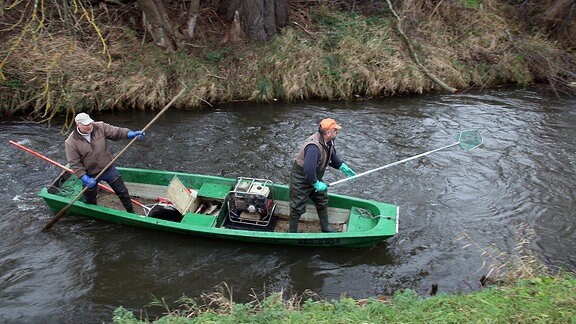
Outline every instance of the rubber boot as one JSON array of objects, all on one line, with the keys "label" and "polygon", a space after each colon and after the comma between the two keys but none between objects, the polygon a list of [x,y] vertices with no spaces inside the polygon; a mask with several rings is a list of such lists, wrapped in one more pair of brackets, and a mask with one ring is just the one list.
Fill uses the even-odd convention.
[{"label": "rubber boot", "polygon": [[119,198],[126,211],[130,213],[134,213],[134,210],[128,190],[125,185],[122,178],[118,177],[113,181],[109,183],[111,187]]},{"label": "rubber boot", "polygon": [[88,188],[84,193],[84,202],[90,204],[97,204],[98,187],[96,186],[93,188]]},{"label": "rubber boot", "polygon": [[323,209],[325,210],[318,211],[318,214],[320,222],[322,232],[330,233],[334,232],[338,232],[338,230],[331,226],[328,219],[328,214],[327,209]]},{"label": "rubber boot", "polygon": [[127,212],[132,213],[134,213],[134,208],[131,202],[129,205],[124,205],[125,208]]},{"label": "rubber boot", "polygon": [[289,232],[292,233],[297,233],[298,226],[298,222],[300,217],[300,215],[292,215],[291,213],[290,217],[289,228]]}]

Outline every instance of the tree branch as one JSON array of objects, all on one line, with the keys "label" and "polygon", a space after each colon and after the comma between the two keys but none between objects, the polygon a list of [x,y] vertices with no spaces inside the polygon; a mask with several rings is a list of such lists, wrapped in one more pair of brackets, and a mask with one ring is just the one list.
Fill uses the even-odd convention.
[{"label": "tree branch", "polygon": [[448,85],[439,79],[437,77],[427,70],[425,66],[421,64],[416,54],[410,41],[403,31],[401,25],[401,19],[393,8],[390,0],[387,1],[389,8],[397,20],[397,31],[406,44],[414,62],[426,76],[439,86],[444,90],[453,93],[458,91],[454,88]]}]

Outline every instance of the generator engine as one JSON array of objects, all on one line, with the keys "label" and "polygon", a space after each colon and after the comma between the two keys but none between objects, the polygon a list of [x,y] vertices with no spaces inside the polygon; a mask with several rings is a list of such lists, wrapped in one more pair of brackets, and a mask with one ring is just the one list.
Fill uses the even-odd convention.
[{"label": "generator engine", "polygon": [[229,208],[231,220],[241,222],[251,222],[258,223],[267,220],[272,214],[275,206],[273,198],[271,196],[271,190],[269,186],[272,184],[269,180],[246,178],[239,178],[234,189],[230,194],[229,201],[230,205]]},{"label": "generator engine", "polygon": [[240,210],[244,211],[248,211],[250,213],[258,213],[262,217],[266,217],[268,214],[268,209],[272,201],[265,196],[261,195],[252,194],[248,194],[241,198],[236,197],[235,204],[236,202],[236,207]]}]

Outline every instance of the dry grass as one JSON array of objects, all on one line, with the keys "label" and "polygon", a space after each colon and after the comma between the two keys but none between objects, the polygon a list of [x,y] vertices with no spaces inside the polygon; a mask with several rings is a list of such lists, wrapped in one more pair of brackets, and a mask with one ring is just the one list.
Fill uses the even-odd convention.
[{"label": "dry grass", "polygon": [[548,274],[548,270],[545,264],[538,260],[531,251],[529,246],[536,236],[535,231],[526,224],[522,224],[516,227],[517,233],[517,243],[514,249],[511,253],[501,251],[495,244],[491,244],[485,247],[475,242],[469,234],[464,232],[457,240],[467,241],[463,248],[468,248],[472,247],[481,252],[481,255],[485,260],[477,273],[485,273],[481,280],[482,284],[489,283],[512,284],[522,279],[528,279]]},{"label": "dry grass", "polygon": [[285,294],[283,290],[276,292],[269,296],[264,293],[260,294],[254,292],[250,295],[251,301],[244,304],[239,304],[234,301],[233,291],[226,282],[222,282],[214,288],[214,291],[209,293],[202,293],[199,298],[195,299],[184,296],[180,298],[175,302],[177,306],[171,306],[169,302],[162,298],[155,298],[147,307],[160,307],[165,310],[163,316],[174,319],[181,318],[195,318],[207,313],[221,315],[230,315],[235,312],[239,312],[248,314],[255,314],[268,308],[272,305],[277,305],[284,311],[300,311],[304,300],[321,300],[317,294],[310,291],[306,291],[301,295],[294,295],[289,298],[285,298]]},{"label": "dry grass", "polygon": [[[31,15],[31,9],[15,0],[0,14],[5,20],[0,71],[0,112],[20,114],[31,113],[32,118],[45,120],[57,115],[71,116],[78,111],[122,109],[131,110],[160,109],[185,85],[190,89],[175,105],[180,108],[194,108],[217,102],[250,101],[268,102],[276,100],[292,101],[315,98],[334,100],[347,100],[359,97],[376,97],[437,91],[437,87],[422,72],[414,62],[394,28],[394,18],[379,5],[376,15],[337,10],[331,6],[292,7],[289,26],[275,39],[264,44],[221,43],[227,29],[226,23],[212,10],[203,9],[198,39],[188,50],[174,53],[166,53],[146,40],[139,26],[131,17],[139,16],[133,7],[98,6],[93,12],[58,6],[56,1],[49,1],[51,16]],[[576,58],[541,36],[526,34],[521,26],[502,14],[511,11],[513,7],[496,0],[473,2],[463,8],[461,2],[445,1],[410,0],[397,3],[404,30],[411,41],[420,60],[429,71],[450,86],[463,90],[469,87],[489,87],[506,83],[523,85],[541,81],[549,82],[559,92],[568,92],[567,84],[575,78]],[[83,4],[85,0],[74,0],[74,4]],[[60,17],[52,22],[47,17]]]}]

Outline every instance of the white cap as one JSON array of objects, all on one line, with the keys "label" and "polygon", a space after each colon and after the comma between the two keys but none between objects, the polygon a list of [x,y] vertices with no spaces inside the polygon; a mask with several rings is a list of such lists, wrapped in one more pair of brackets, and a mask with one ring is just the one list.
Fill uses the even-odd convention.
[{"label": "white cap", "polygon": [[85,126],[90,124],[93,122],[94,122],[88,114],[84,113],[79,113],[75,118],[75,122],[78,124],[84,125]]}]

